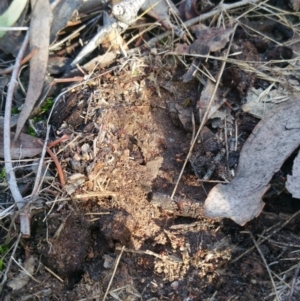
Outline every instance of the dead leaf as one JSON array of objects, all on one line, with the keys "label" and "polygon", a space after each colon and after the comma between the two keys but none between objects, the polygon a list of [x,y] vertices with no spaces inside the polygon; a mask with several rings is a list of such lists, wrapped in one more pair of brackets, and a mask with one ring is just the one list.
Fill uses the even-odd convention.
[{"label": "dead leaf", "polygon": [[[15,160],[19,159],[30,158],[34,157],[42,152],[43,148],[43,147],[40,142],[40,139],[31,136],[23,133],[21,133],[17,140],[13,142],[12,143],[10,151],[11,157],[11,158]],[[4,158],[4,154],[3,133],[3,129],[0,128],[0,137],[2,137],[2,139],[0,139],[0,158]],[[12,142],[13,136],[14,138],[14,133],[11,132],[10,137]]]},{"label": "dead leaf", "polygon": [[240,225],[244,225],[248,221],[259,215],[264,206],[262,197],[269,187],[269,183],[274,173],[279,170],[282,164],[300,143],[300,100],[293,100],[282,103],[268,112],[258,124],[244,145],[241,153],[236,175],[230,184],[226,185],[218,184],[211,190],[205,202],[205,212],[207,216],[212,218],[219,217],[226,217],[230,218]]},{"label": "dead leaf", "polygon": [[[203,118],[208,108],[209,103],[215,89],[216,84],[210,80],[208,78],[206,85],[203,90],[201,94],[200,99],[197,104],[198,104],[200,121],[202,121]],[[207,118],[208,119],[210,119],[213,114],[220,108],[225,101],[225,99],[220,97],[218,91],[217,91],[213,100],[210,106],[209,111]]]},{"label": "dead leaf", "polygon": [[24,270],[21,270],[19,274],[13,279],[9,281],[5,284],[13,290],[19,290],[25,286],[28,283],[34,272],[35,262],[35,258],[34,256],[30,256],[29,258],[25,260],[24,265]]},{"label": "dead leaf", "polygon": [[179,12],[175,5],[174,5],[172,1],[162,0],[146,0],[141,7],[142,10],[147,12],[147,16],[148,15],[159,21],[162,25],[164,27],[169,30],[174,30],[177,35],[180,36],[183,34],[182,30],[178,27],[172,24],[170,17],[171,14],[169,13],[170,9],[172,10],[173,14],[178,15],[179,15]]},{"label": "dead leaf", "polygon": [[199,24],[197,25],[191,26],[190,29],[195,34],[197,38],[195,42],[190,46],[190,53],[198,53],[197,50],[198,49],[202,47],[202,45],[206,45],[209,49],[210,52],[215,52],[224,48],[226,44],[229,40],[230,35],[234,32],[234,28],[226,28],[208,27],[203,24]]},{"label": "dead leaf", "polygon": [[73,194],[76,190],[77,189],[86,182],[86,178],[83,174],[79,173],[75,173],[69,177],[68,176],[67,185],[65,185],[65,189],[68,195],[69,195]]},{"label": "dead leaf", "polygon": [[299,152],[293,163],[293,168],[292,175],[288,175],[287,178],[286,186],[287,190],[291,193],[294,198],[296,198],[300,199],[300,152]]},{"label": "dead leaf", "polygon": [[189,20],[198,16],[199,15],[196,8],[196,0],[186,0],[181,2],[179,8],[180,16],[183,21]]},{"label": "dead leaf", "polygon": [[[34,157],[42,152],[42,150],[43,146],[39,143],[40,139],[37,138],[23,133],[21,133],[18,139],[12,143],[11,148],[11,155],[12,159],[17,159],[30,158]],[[4,147],[5,147],[3,143],[3,129],[0,128],[0,157],[4,159]],[[11,132],[11,140],[12,140],[14,136],[14,132]]]},{"label": "dead leaf", "polygon": [[226,29],[213,27],[209,28],[202,24],[198,24],[200,25],[190,26],[191,31],[195,33],[197,38],[189,47],[186,43],[180,44],[176,44],[175,52],[179,54],[198,54],[205,55],[211,52],[215,52],[224,48],[228,41],[230,36],[233,32],[233,28],[228,28]]},{"label": "dead leaf", "polygon": [[[226,29],[213,27],[211,28],[206,27],[203,23],[198,25],[190,26],[191,31],[192,31],[196,34],[197,38],[188,48],[188,53],[193,54],[198,54],[204,56],[211,52],[215,52],[224,48],[228,41],[230,36],[233,32],[234,28],[228,28]],[[187,72],[183,75],[182,80],[186,83],[192,80],[197,69],[201,62],[205,58],[201,57],[196,57],[191,66]],[[176,50],[179,51],[179,54],[183,54],[187,51],[186,44],[181,45],[177,43]]]},{"label": "dead leaf", "polygon": [[30,61],[30,69],[29,84],[25,102],[19,117],[16,129],[16,134],[14,140],[18,137],[34,106],[42,90],[47,67],[49,47],[50,29],[52,21],[52,13],[49,1],[39,0],[31,0],[31,6],[33,10],[31,15],[30,34],[30,50],[37,48],[37,52]]},{"label": "dead leaf", "polygon": [[[288,89],[288,85],[283,81],[276,89],[269,89],[264,90],[261,88],[255,89],[257,88],[252,87],[247,91],[246,102],[242,107],[242,110],[255,117],[261,119],[264,114],[269,110],[273,108],[276,104],[287,100],[293,98],[297,98],[297,92],[295,88],[292,92]],[[296,82],[293,86],[297,86]]]},{"label": "dead leaf", "polygon": [[141,184],[145,190],[145,191],[150,192],[151,190],[152,182],[157,176],[159,170],[163,162],[163,158],[162,157],[158,157],[153,160],[148,162],[147,163],[145,167],[147,171],[147,177]]},{"label": "dead leaf", "polygon": [[255,101],[251,102],[250,102],[243,105],[242,108],[243,111],[248,113],[257,118],[261,119],[266,112],[273,108],[273,107],[277,105],[273,103],[258,102]]},{"label": "dead leaf", "polygon": [[298,12],[300,9],[300,0],[290,0],[290,5],[293,9],[294,11]]},{"label": "dead leaf", "polygon": [[52,44],[55,40],[58,32],[64,28],[65,28],[67,24],[75,10],[79,8],[83,1],[81,0],[62,0],[64,1],[59,1],[58,5],[53,9],[53,14],[55,21],[52,25],[51,27],[50,36],[50,40]]},{"label": "dead leaf", "polygon": [[177,42],[176,47],[174,51],[175,52],[178,54],[183,54],[181,55],[189,54],[189,52],[190,46],[188,44],[184,43],[182,44],[178,43]]},{"label": "dead leaf", "polygon": [[168,107],[168,111],[173,124],[176,126],[182,127],[188,132],[193,132],[192,115],[193,111],[190,107],[186,107],[182,105],[179,103],[170,102],[167,106]]},{"label": "dead leaf", "polygon": [[[82,3],[78,9],[78,13],[86,15],[89,14],[94,11],[99,10],[103,8],[103,6],[107,4],[107,1],[105,0],[91,0],[87,1],[82,1]],[[110,3],[112,5],[114,5],[115,0],[111,0]]]}]

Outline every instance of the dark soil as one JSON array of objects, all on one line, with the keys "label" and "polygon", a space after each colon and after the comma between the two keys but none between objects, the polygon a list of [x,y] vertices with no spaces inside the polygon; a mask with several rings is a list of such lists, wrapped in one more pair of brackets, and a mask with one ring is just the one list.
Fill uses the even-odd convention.
[{"label": "dark soil", "polygon": [[[188,153],[193,134],[198,128],[201,115],[199,99],[203,86],[197,79],[185,84],[180,80],[186,71],[174,56],[156,56],[146,53],[137,58],[120,59],[114,67],[104,71],[96,70],[93,79],[75,86],[56,103],[50,122],[52,126],[51,138],[67,134],[70,138],[54,149],[68,182],[63,188],[58,182],[55,165],[50,165],[49,175],[31,212],[32,237],[22,240],[13,258],[35,271],[26,285],[22,285],[19,265],[13,263],[7,276],[8,281],[3,288],[3,300],[138,300],[166,300],[175,301],[212,300],[217,301],[242,300],[276,300],[276,293],[279,300],[300,300],[299,276],[295,272],[299,259],[300,237],[299,201],[295,200],[283,189],[286,176],[292,170],[289,160],[273,178],[270,189],[265,197],[266,206],[261,215],[242,227],[227,219],[208,219],[203,213],[203,204],[208,193],[216,182],[228,182],[233,177],[241,148],[259,120],[241,111],[241,106],[249,87],[266,88],[269,83],[235,66],[227,65],[218,93],[227,99],[220,110],[226,115],[225,121],[217,118],[207,123],[184,171],[172,201],[171,196]],[[241,61],[260,61],[282,58],[288,50],[273,45],[253,36],[250,40],[239,27],[232,51],[238,53]],[[9,218],[2,220],[1,244],[11,247],[18,237],[18,218],[12,222]],[[216,155],[226,147],[227,141],[234,141],[238,129],[237,150],[228,152],[228,158],[215,162]],[[219,70],[220,62],[207,61],[202,64],[215,75]],[[32,186],[33,177],[24,167],[27,185]],[[207,181],[200,180],[210,171],[211,175]],[[282,28],[277,29],[276,34],[283,34]],[[270,282],[270,272],[275,282]]]}]

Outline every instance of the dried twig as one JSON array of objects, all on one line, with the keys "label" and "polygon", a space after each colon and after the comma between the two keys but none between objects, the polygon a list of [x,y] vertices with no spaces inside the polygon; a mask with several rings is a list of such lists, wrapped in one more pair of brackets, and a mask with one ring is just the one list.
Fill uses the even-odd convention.
[{"label": "dried twig", "polygon": [[109,292],[112,282],[116,272],[118,266],[124,250],[125,248],[125,246],[123,246],[119,255],[115,262],[114,269],[109,283],[104,296],[102,300],[105,301]]},{"label": "dried twig", "polygon": [[72,196],[72,198],[77,199],[89,198],[96,197],[117,197],[118,194],[114,192],[106,191],[101,191],[97,192],[92,192],[76,194]]},{"label": "dried twig", "polygon": [[[21,65],[23,65],[29,61],[37,51],[39,49],[35,48],[30,52],[30,53],[23,58],[20,64]],[[14,67],[15,66],[11,66],[5,69],[0,69],[0,75],[7,74],[11,73],[13,71]]]},{"label": "dried twig", "polygon": [[112,13],[115,18],[111,23],[103,27],[93,38],[81,51],[73,61],[71,64],[74,68],[78,62],[79,63],[83,58],[89,54],[98,47],[98,46],[111,32],[116,31],[119,33],[124,32],[128,27],[131,24],[136,20],[138,10],[139,10],[145,0],[125,0],[120,3],[113,6]]},{"label": "dried twig", "polygon": [[56,155],[51,151],[50,147],[47,146],[47,151],[48,153],[51,157],[55,164],[59,177],[61,185],[64,186],[65,184],[65,179],[63,171],[59,162]]},{"label": "dried twig", "polygon": [[[4,146],[5,144],[4,152],[5,166],[7,182],[15,202],[19,210],[21,211],[25,204],[24,200],[21,194],[17,184],[16,178],[13,167],[12,162],[10,150],[11,150],[10,127],[11,114],[12,102],[14,90],[16,86],[18,74],[22,59],[24,53],[28,43],[29,37],[29,30],[27,32],[16,59],[14,67],[8,88],[5,110],[4,127],[4,134],[3,132],[4,140]],[[26,209],[22,211],[24,212],[20,212],[20,228],[21,233],[25,236],[30,236],[30,223],[29,216]]]},{"label": "dried twig", "polygon": [[64,280],[51,270],[51,269],[44,265],[45,270],[47,271],[61,282],[64,283]]},{"label": "dried twig", "polygon": [[[136,254],[149,255],[162,260],[163,261],[167,262],[171,264],[183,263],[181,259],[174,256],[165,255],[161,255],[149,250],[144,250],[146,251],[141,250],[127,249],[125,247],[124,252],[126,252]],[[117,246],[116,249],[117,250],[121,250],[121,248]]]}]

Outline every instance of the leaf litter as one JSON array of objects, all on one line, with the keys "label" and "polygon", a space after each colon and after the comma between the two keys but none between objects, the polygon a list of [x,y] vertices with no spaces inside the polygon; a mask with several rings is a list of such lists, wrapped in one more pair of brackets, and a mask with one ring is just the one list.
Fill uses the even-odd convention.
[{"label": "leaf litter", "polygon": [[[68,26],[61,33],[56,34],[79,2],[69,6],[67,1],[54,1],[51,6],[56,29],[51,31],[51,40],[58,37],[51,47],[51,54],[72,56],[73,64],[61,70],[68,70],[62,75],[51,70],[52,81],[72,81],[74,76],[86,80],[61,92],[52,83],[45,91],[59,94],[48,121],[52,126],[51,141],[65,133],[70,137],[54,147],[51,158],[58,163],[69,188],[58,183],[49,157],[41,161],[42,180],[19,159],[30,157],[30,146],[25,148],[28,154],[13,161],[16,180],[23,200],[29,202],[24,213],[33,217],[31,238],[21,242],[26,245],[24,255],[20,246],[14,255],[28,263],[33,253],[39,260],[39,269],[30,266],[30,275],[36,269],[34,278],[19,281],[20,269],[14,263],[10,268],[10,273],[15,275],[14,292],[4,286],[3,294],[11,298],[29,298],[55,296],[62,300],[76,300],[90,298],[159,300],[168,296],[173,300],[213,299],[220,300],[231,298],[286,300],[287,296],[296,296],[299,289],[295,283],[297,269],[286,263],[285,258],[295,259],[292,252],[299,244],[297,236],[298,212],[286,217],[275,213],[291,213],[287,202],[281,207],[276,204],[276,194],[292,202],[290,194],[275,189],[287,185],[295,197],[291,183],[292,163],[283,163],[300,142],[296,138],[289,144],[289,136],[280,136],[296,131],[298,119],[287,121],[288,126],[282,124],[280,107],[288,106],[299,90],[298,71],[298,59],[288,47],[278,44],[295,45],[290,28],[299,31],[285,15],[292,6],[297,11],[296,2],[273,5],[260,1],[241,1],[219,4],[190,1],[182,2],[180,13],[185,16],[183,24],[179,18],[179,12],[171,1],[161,1],[156,5],[150,1],[112,3],[112,23],[104,23],[99,37],[93,39],[94,29],[106,4],[99,1],[99,17],[90,20],[87,27],[82,26],[86,21],[75,13],[72,22],[78,25],[77,37]],[[220,187],[230,187],[248,172],[249,176],[238,185],[234,197],[241,195],[247,186],[260,186],[260,192],[249,201],[246,205],[257,208],[251,211],[244,206],[244,196],[238,198],[238,206],[245,210],[227,216],[243,224],[262,210],[262,196],[269,185],[268,200],[274,191],[272,202],[267,201],[266,208],[259,217],[242,227],[226,219],[210,219],[203,214],[203,203],[221,184],[212,188],[214,182],[232,182]],[[251,101],[250,90],[267,92],[272,97],[267,102],[284,102],[269,111],[248,109],[253,115],[263,119],[252,131],[258,120],[240,109],[246,100]],[[86,44],[90,39],[95,50],[102,42],[109,59],[105,63],[105,54],[96,55],[80,54],[78,32]],[[146,30],[136,29],[134,23],[140,8],[158,21],[154,26],[147,28],[147,17],[138,24]],[[201,21],[205,23],[204,35],[212,37],[207,44],[191,26]],[[254,239],[242,230],[252,231],[257,237],[259,253],[250,252]],[[276,21],[260,23],[256,21],[271,11]],[[2,242],[10,244],[18,231],[9,230]],[[179,181],[178,176],[189,151],[192,157]],[[272,272],[284,274],[285,282],[266,274],[272,267]],[[58,13],[60,5],[68,5],[67,18]],[[20,115],[23,124],[30,114],[23,109]],[[14,101],[20,105],[22,97],[16,89]],[[41,84],[35,90],[34,104],[41,93]],[[5,197],[2,211],[11,204],[11,199]],[[132,47],[135,38],[145,45],[137,48]],[[185,46],[181,52],[173,46],[175,41]],[[186,81],[184,75],[191,65],[193,71]],[[109,257],[113,262],[117,256],[116,265],[103,264]],[[270,161],[267,169],[261,163],[264,156]],[[95,60],[80,66],[83,57]],[[278,263],[270,268],[266,263],[276,259]],[[297,158],[292,177],[297,177]],[[6,228],[10,221],[9,217],[2,220]],[[261,171],[265,179],[258,179],[257,171]],[[130,15],[125,20],[120,8]],[[37,66],[40,71],[43,75],[45,65]],[[243,293],[235,283],[243,283]],[[273,138],[270,129],[280,133]],[[232,24],[240,23],[233,33]],[[189,148],[191,140],[195,142],[194,149]],[[9,176],[8,185],[16,184]],[[109,28],[118,29],[112,36]],[[135,7],[134,12],[128,10],[131,4]],[[208,215],[215,216],[217,211],[210,211]],[[34,283],[34,296],[29,289]],[[49,45],[44,47],[43,51],[48,53]],[[200,123],[199,137],[195,133]],[[263,137],[260,143],[259,133],[265,133]],[[41,153],[47,150],[46,141]],[[257,143],[263,151],[257,152]],[[278,229],[271,228],[279,222]],[[287,245],[289,251],[281,252]],[[30,69],[35,66],[32,58]],[[166,29],[157,27],[158,22]],[[47,141],[48,134],[41,137]],[[31,85],[36,83],[31,76]],[[17,132],[22,132],[20,123]],[[31,164],[33,159],[25,159]]]},{"label": "leaf litter", "polygon": [[230,184],[218,184],[209,193],[204,206],[207,216],[212,217],[228,217],[234,220],[237,224],[243,225],[247,222],[260,214],[264,205],[262,201],[262,197],[269,187],[269,183],[274,173],[278,171],[284,162],[300,144],[300,122],[299,118],[300,110],[300,102],[297,100],[293,100],[284,103],[269,111],[257,125],[241,150],[238,167],[234,178]]}]

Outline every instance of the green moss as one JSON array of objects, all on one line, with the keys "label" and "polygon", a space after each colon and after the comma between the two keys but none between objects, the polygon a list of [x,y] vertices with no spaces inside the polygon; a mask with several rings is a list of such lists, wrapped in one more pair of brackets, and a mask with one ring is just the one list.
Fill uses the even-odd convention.
[{"label": "green moss", "polygon": [[5,179],[6,175],[6,172],[4,167],[3,167],[0,173],[0,179]]},{"label": "green moss", "polygon": [[46,100],[41,107],[40,115],[41,115],[48,112],[52,107],[54,102],[53,98],[47,98]]},{"label": "green moss", "polygon": [[35,130],[30,126],[28,126],[27,130],[27,134],[31,136],[36,137],[37,136]]}]

